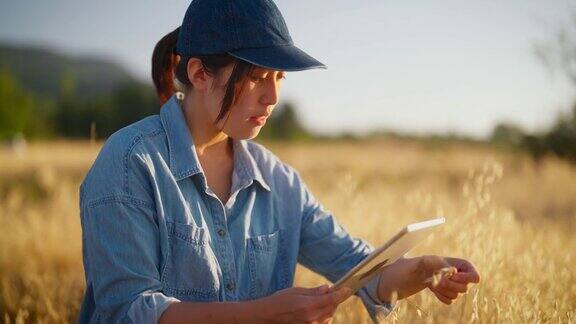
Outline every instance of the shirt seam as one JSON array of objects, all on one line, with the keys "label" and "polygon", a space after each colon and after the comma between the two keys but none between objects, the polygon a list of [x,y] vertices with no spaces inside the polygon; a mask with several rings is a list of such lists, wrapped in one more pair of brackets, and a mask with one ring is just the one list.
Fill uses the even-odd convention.
[{"label": "shirt seam", "polygon": [[129,183],[128,179],[128,175],[129,167],[128,169],[129,159],[134,149],[141,142],[144,137],[150,137],[156,135],[160,129],[156,130],[149,133],[150,135],[142,133],[139,133],[133,138],[124,155],[124,192],[129,195],[131,194],[128,183]]},{"label": "shirt seam", "polygon": [[123,190],[125,194],[130,195],[132,194],[129,185],[129,160],[132,155],[133,150],[138,146],[138,144],[142,143],[143,138],[149,138],[154,137],[164,132],[164,129],[158,128],[146,133],[142,132],[138,132],[133,138],[124,155],[124,168],[123,173],[124,177],[123,182]]},{"label": "shirt seam", "polygon": [[91,208],[103,205],[118,203],[124,203],[131,204],[136,206],[140,206],[147,207],[151,209],[155,208],[154,204],[144,200],[128,195],[110,195],[101,198],[95,199],[85,204],[84,207]]}]

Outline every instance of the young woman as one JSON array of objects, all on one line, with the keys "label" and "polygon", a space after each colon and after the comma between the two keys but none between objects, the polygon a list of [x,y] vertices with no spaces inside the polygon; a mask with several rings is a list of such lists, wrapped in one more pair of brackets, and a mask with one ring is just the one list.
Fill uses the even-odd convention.
[{"label": "young woman", "polygon": [[[303,323],[329,323],[338,305],[351,294],[345,289],[334,291],[325,285],[311,288],[292,287],[296,264],[300,263],[334,282],[374,250],[368,242],[350,236],[315,198],[295,170],[262,146],[249,140],[257,136],[279,99],[280,88],[286,72],[326,67],[295,46],[279,11],[271,0],[195,0],[190,4],[180,28],[163,39],[154,50],[153,76],[162,105],[160,114],[145,118],[118,131],[108,139],[80,187],[80,204],[83,235],[83,255],[87,286],[80,316],[81,323],[132,322],[136,323],[233,322],[263,323],[274,322]],[[449,304],[468,289],[468,283],[478,283],[479,276],[471,262],[461,259],[428,255],[398,260],[356,293],[374,320],[392,310],[396,301],[428,288],[444,303]],[[447,264],[458,272],[434,287],[424,281]],[[173,73],[183,86],[183,99],[174,95]]]}]

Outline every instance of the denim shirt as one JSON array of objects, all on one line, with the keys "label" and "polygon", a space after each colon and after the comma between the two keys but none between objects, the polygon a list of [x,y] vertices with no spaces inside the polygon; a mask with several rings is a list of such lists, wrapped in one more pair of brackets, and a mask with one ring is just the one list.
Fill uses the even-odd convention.
[{"label": "denim shirt", "polygon": [[[192,136],[186,123],[180,101],[174,95],[161,108],[160,114],[147,117],[116,132],[107,140],[80,187],[80,212],[82,229],[83,261],[87,286],[81,308],[79,323],[155,323],[170,303],[181,301],[213,302],[250,300],[264,297],[293,285],[296,266],[298,262],[334,283],[374,249],[368,242],[350,236],[337,222],[334,216],[318,202],[304,183],[298,172],[261,145],[249,140],[232,140],[234,157],[231,194],[227,202],[221,202],[209,187],[196,153]],[[373,321],[390,313],[395,304],[381,302],[377,295],[378,276],[357,292]]]}]

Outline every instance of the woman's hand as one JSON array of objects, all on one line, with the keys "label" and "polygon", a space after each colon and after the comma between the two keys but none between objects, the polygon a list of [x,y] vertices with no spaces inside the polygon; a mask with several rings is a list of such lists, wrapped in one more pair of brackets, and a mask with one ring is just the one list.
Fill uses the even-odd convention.
[{"label": "woman's hand", "polygon": [[349,288],[343,288],[333,292],[326,284],[315,288],[306,288],[294,287],[281,290],[267,297],[254,301],[259,312],[258,316],[266,322],[275,323],[330,323],[337,306],[352,294]]},{"label": "woman's hand", "polygon": [[426,279],[426,285],[436,296],[440,301],[446,304],[451,304],[461,294],[466,294],[469,288],[467,284],[480,282],[480,277],[472,263],[466,260],[457,258],[444,257],[433,255],[426,255],[421,257],[420,269],[422,277]]}]

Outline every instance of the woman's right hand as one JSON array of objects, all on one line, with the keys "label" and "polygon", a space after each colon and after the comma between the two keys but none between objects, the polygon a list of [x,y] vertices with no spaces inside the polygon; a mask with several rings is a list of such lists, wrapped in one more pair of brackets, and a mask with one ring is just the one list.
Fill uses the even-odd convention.
[{"label": "woman's right hand", "polygon": [[257,305],[258,316],[268,323],[330,323],[333,315],[339,305],[351,295],[351,290],[348,288],[342,288],[336,291],[331,290],[328,285],[323,285],[315,288],[308,288],[294,287],[281,290],[269,296],[254,301]]}]

